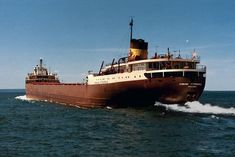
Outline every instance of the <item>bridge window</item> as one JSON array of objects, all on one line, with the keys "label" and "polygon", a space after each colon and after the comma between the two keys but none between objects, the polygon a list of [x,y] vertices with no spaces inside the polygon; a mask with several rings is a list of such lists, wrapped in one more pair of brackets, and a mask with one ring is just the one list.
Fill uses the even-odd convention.
[{"label": "bridge window", "polygon": [[165,72],[164,75],[164,77],[182,77],[183,75],[183,73],[181,72]]},{"label": "bridge window", "polygon": [[193,78],[198,77],[198,72],[185,72],[184,76],[189,78]]},{"label": "bridge window", "polygon": [[205,72],[204,74],[204,72],[200,72],[199,75],[199,77],[204,77]]}]

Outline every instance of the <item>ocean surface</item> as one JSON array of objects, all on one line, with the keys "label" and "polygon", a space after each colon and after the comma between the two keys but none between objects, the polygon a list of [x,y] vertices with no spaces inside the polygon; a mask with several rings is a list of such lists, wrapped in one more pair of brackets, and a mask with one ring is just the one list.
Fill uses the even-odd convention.
[{"label": "ocean surface", "polygon": [[172,106],[156,102],[152,107],[135,109],[129,108],[111,109],[113,108],[84,109],[43,102],[31,101],[26,99],[24,90],[0,90],[0,157],[20,156],[27,157],[36,157],[55,156],[68,157],[77,156],[92,157],[96,156],[100,157],[104,156],[111,157],[182,157],[186,156],[193,157],[208,157],[212,156],[221,157],[235,157],[235,92],[225,92],[205,91],[198,102],[188,102],[185,107],[176,104]]}]

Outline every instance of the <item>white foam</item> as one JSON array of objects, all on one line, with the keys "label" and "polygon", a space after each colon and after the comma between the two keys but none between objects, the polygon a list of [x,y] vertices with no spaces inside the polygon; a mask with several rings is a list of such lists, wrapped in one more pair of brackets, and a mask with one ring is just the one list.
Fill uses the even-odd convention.
[{"label": "white foam", "polygon": [[211,118],[218,119],[220,118],[214,115],[211,115]]},{"label": "white foam", "polygon": [[26,97],[26,95],[22,95],[24,96],[16,96],[15,99],[26,101],[31,101],[32,99]]},{"label": "white foam", "polygon": [[173,104],[164,104],[157,102],[156,101],[155,106],[162,106],[169,110],[180,112],[191,113],[197,113],[214,114],[220,114],[231,115],[235,115],[235,108],[231,107],[229,108],[225,108],[218,106],[213,106],[210,104],[201,104],[200,102],[196,101],[192,102],[186,102],[185,105]]},{"label": "white foam", "polygon": [[113,108],[109,106],[105,107],[110,110]]}]

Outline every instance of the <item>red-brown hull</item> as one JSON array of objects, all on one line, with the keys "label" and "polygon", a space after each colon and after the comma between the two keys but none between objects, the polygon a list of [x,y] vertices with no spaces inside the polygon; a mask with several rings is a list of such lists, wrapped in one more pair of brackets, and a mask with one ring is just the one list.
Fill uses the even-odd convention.
[{"label": "red-brown hull", "polygon": [[26,97],[37,100],[45,100],[53,102],[62,103],[69,105],[75,106],[86,107],[95,107],[112,106],[116,107],[135,106],[142,106],[153,105],[157,101],[170,104],[177,103],[184,103],[190,101],[198,100],[204,89],[205,83],[205,78],[201,77],[195,79],[183,77],[171,77],[167,78],[157,78],[144,80],[124,82],[114,83],[110,84],[90,85],[72,84],[54,83],[44,83],[42,82],[26,83]]}]

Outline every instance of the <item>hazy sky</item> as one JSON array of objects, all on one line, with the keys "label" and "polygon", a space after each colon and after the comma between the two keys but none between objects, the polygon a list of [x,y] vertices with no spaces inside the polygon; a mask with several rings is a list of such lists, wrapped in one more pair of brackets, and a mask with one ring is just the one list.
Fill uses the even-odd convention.
[{"label": "hazy sky", "polygon": [[207,65],[207,75],[206,90],[235,90],[235,1],[231,0],[0,0],[0,88],[24,88],[24,80],[27,73],[32,71],[33,67],[38,63],[40,56],[44,59],[46,64],[52,71],[56,71],[60,77],[65,82],[81,82],[88,70],[98,71],[102,61],[111,62],[113,58],[117,58],[126,55],[129,44],[129,20],[132,15],[134,18],[134,38],[143,38],[149,42],[149,56],[152,56],[157,47],[158,52],[165,52],[168,46],[172,51],[181,50],[183,56],[190,55],[194,48],[201,57],[201,64]]}]

